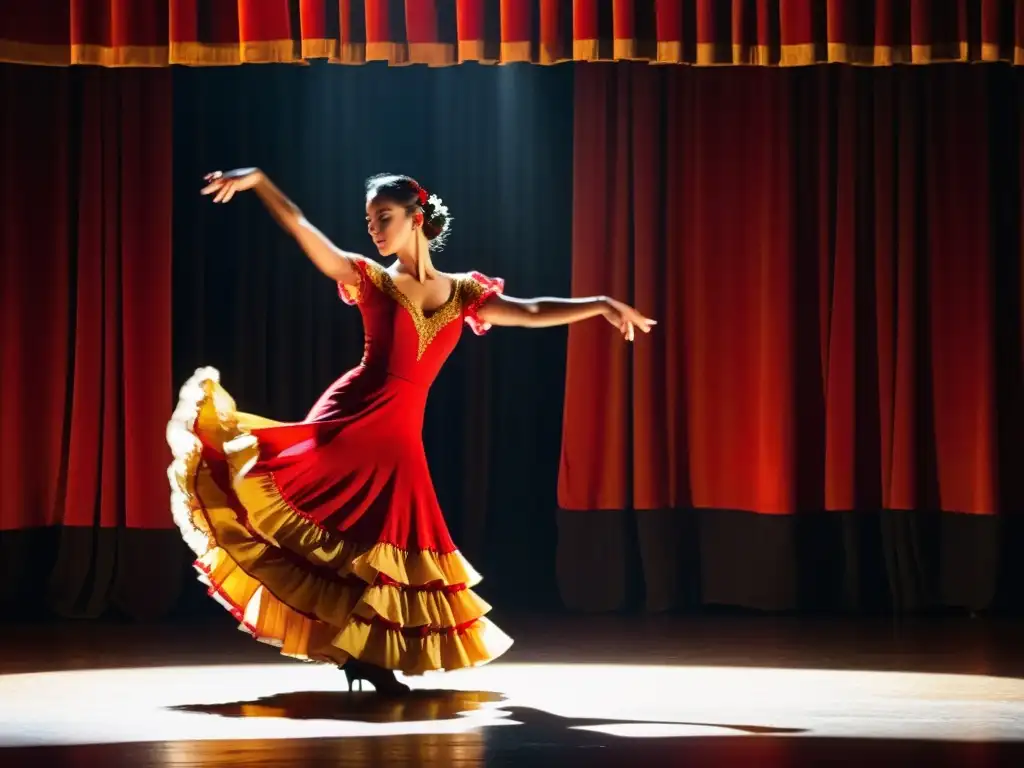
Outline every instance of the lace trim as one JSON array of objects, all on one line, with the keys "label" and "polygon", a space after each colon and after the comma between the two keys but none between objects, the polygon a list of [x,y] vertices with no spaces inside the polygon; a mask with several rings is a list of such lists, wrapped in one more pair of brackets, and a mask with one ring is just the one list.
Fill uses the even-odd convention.
[{"label": "lace trim", "polygon": [[470,273],[464,281],[464,317],[466,323],[476,335],[481,336],[487,333],[491,326],[480,319],[478,313],[481,307],[493,296],[502,294],[504,290],[504,280],[500,278],[492,278],[475,271]]},{"label": "lace trim", "polygon": [[362,298],[363,291],[363,287],[365,283],[365,262],[361,259],[353,260],[359,279],[357,284],[347,284],[340,282],[336,283],[340,299],[346,304],[350,306],[358,305]]}]

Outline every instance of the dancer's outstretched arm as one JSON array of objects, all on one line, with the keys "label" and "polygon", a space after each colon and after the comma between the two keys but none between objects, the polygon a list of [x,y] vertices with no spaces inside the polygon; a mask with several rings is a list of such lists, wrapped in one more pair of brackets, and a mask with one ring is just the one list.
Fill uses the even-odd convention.
[{"label": "dancer's outstretched arm", "polygon": [[255,168],[243,168],[225,172],[217,171],[206,176],[207,186],[200,192],[205,195],[214,195],[213,203],[227,203],[237,192],[252,190],[279,224],[294,238],[316,267],[325,275],[335,281],[347,284],[357,284],[360,276],[352,260],[363,257],[339,248],[305,218],[301,210],[277,188],[263,172]]},{"label": "dancer's outstretched arm", "polygon": [[625,339],[632,342],[636,329],[648,334],[656,321],[646,317],[630,306],[614,299],[605,296],[572,299],[546,297],[526,299],[507,296],[498,294],[487,299],[477,312],[478,318],[488,324],[498,326],[514,326],[532,328],[540,328],[570,324],[601,315],[621,331]]}]

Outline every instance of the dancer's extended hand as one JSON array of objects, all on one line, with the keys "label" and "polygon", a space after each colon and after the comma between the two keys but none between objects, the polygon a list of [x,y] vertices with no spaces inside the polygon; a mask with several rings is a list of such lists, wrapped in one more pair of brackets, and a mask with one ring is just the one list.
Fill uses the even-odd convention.
[{"label": "dancer's extended hand", "polygon": [[216,171],[207,175],[203,178],[208,184],[201,190],[201,194],[206,195],[214,194],[213,203],[226,203],[233,197],[235,193],[251,189],[259,183],[263,177],[262,173],[256,168],[241,168],[226,172]]},{"label": "dancer's extended hand", "polygon": [[630,306],[622,302],[608,298],[604,315],[610,323],[618,327],[626,341],[633,341],[635,336],[635,329],[639,328],[645,334],[650,332],[656,321],[646,317]]}]

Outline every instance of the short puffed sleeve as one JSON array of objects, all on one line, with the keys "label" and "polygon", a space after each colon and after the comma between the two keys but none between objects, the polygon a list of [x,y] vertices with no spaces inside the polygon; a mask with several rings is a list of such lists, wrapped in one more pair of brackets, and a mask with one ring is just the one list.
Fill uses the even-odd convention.
[{"label": "short puffed sleeve", "polygon": [[367,276],[366,272],[368,265],[364,259],[360,258],[355,258],[351,261],[355,267],[358,278],[356,283],[349,284],[338,282],[337,285],[339,296],[343,302],[351,306],[358,305],[363,296],[367,280]]},{"label": "short puffed sleeve", "polygon": [[491,326],[481,320],[478,313],[485,302],[493,296],[502,294],[504,290],[504,280],[500,278],[491,278],[478,272],[470,272],[462,279],[462,293],[463,317],[466,323],[476,335],[480,336],[485,334]]}]

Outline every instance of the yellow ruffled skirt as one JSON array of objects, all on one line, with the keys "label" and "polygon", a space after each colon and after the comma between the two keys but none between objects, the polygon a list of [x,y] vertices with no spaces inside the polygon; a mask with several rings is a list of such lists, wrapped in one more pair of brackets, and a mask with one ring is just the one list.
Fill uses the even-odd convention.
[{"label": "yellow ruffled skirt", "polygon": [[196,557],[195,566],[203,583],[254,638],[279,647],[282,654],[299,659],[341,665],[351,658],[409,675],[477,666],[498,657],[510,647],[512,640],[484,616],[491,607],[471,590],[482,579],[459,552],[406,551],[386,542],[362,544],[346,540],[342,533],[323,527],[293,507],[276,486],[272,473],[251,473],[260,458],[259,431],[286,425],[238,411],[213,368],[200,369],[182,388],[177,406],[166,433],[174,458],[168,471],[173,517]]}]

